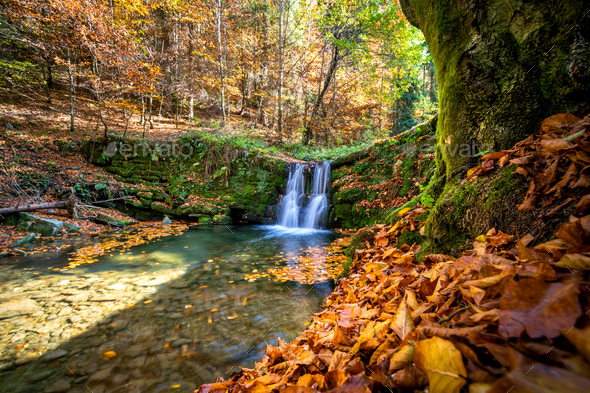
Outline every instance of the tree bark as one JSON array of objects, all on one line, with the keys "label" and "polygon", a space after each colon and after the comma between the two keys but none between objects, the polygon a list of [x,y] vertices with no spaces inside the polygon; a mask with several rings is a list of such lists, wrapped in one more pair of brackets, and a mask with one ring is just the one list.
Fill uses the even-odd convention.
[{"label": "tree bark", "polygon": [[221,30],[222,22],[223,4],[223,0],[218,0],[218,8],[216,25],[217,29],[217,35],[219,58],[220,81],[221,83],[221,104],[222,120],[224,124],[226,120],[225,103],[225,92],[224,69],[223,58],[222,35]]},{"label": "tree bark", "polygon": [[278,100],[278,136],[280,141],[282,139],[283,129],[283,107],[282,103],[283,83],[283,0],[279,0],[279,77]]},{"label": "tree bark", "polygon": [[[453,2],[445,0],[401,0],[402,9],[410,23],[422,30],[433,56],[439,90],[440,113],[437,131],[437,176],[447,176],[447,181],[456,176],[463,177],[468,169],[477,164],[479,158],[474,156],[481,151],[505,149],[539,129],[541,120],[553,114],[563,112],[578,114],[590,104],[590,53],[587,49],[590,45],[590,3],[583,0],[562,1],[556,0],[542,0],[531,2],[505,2],[498,0]],[[473,144],[477,146],[469,157],[457,153],[465,150],[460,147]]]},{"label": "tree bark", "polygon": [[313,107],[311,115],[309,120],[305,126],[304,133],[303,144],[308,145],[311,140],[313,136],[313,132],[314,122],[317,116],[318,111],[322,104],[325,95],[329,87],[338,65],[340,57],[338,47],[334,45],[333,51],[332,58],[330,62],[330,66],[326,74],[323,86]]}]

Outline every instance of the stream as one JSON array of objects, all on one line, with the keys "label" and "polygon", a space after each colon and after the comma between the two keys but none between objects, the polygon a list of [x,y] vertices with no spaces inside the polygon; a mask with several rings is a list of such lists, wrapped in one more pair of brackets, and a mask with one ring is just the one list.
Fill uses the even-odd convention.
[{"label": "stream", "polygon": [[[333,282],[327,280],[306,285],[268,274],[268,269],[287,267],[303,250],[328,245],[337,235],[327,230],[295,229],[265,226],[197,226],[177,236],[168,236],[123,251],[111,252],[97,258],[96,262],[68,269],[68,254],[74,248],[88,245],[92,240],[85,238],[60,251],[3,259],[0,270],[0,392],[193,392],[200,384],[214,382],[217,375],[226,379],[241,366],[253,368],[255,361],[261,360],[267,343],[276,345],[278,339],[292,340],[301,333],[333,289]],[[109,241],[103,238],[92,241]]]}]

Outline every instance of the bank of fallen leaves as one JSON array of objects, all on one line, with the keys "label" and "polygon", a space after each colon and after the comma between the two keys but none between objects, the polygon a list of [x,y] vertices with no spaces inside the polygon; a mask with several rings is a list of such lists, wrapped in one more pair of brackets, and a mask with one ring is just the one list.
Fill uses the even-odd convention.
[{"label": "bank of fallen leaves", "polygon": [[[500,393],[513,392],[590,392],[590,322],[587,316],[590,300],[589,276],[590,264],[590,216],[572,219],[560,227],[554,240],[533,246],[531,234],[521,239],[492,229],[475,240],[472,249],[458,258],[438,254],[426,256],[423,264],[416,261],[418,245],[395,247],[400,232],[407,230],[412,218],[401,220],[401,225],[376,227],[378,232],[365,250],[357,250],[350,276],[340,280],[335,292],[327,299],[325,310],[314,315],[313,322],[300,337],[289,343],[279,340],[278,346],[267,346],[264,358],[252,369],[243,369],[232,374],[228,381],[218,378],[217,382],[199,387],[198,393],[238,392],[257,393],[273,391],[305,393],[315,392],[422,391],[453,393],[459,391]],[[415,212],[405,212],[407,218]]]},{"label": "bank of fallen leaves", "polygon": [[580,118],[570,114],[561,113],[552,116],[544,120],[539,131],[515,145],[511,149],[487,154],[482,157],[482,165],[472,169],[468,173],[467,178],[471,180],[494,169],[495,166],[504,167],[508,165],[517,165],[516,173],[524,176],[531,182],[524,200],[517,208],[521,211],[530,211],[539,206],[547,207],[546,217],[552,217],[570,203],[576,202],[576,214],[581,215],[590,210],[590,115]]}]

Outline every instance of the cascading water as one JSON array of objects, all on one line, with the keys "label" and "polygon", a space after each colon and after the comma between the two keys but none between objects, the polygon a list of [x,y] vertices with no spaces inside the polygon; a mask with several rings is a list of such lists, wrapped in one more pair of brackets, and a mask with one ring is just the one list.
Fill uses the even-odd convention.
[{"label": "cascading water", "polygon": [[281,207],[279,211],[279,217],[278,224],[285,227],[294,228],[299,227],[299,216],[304,194],[304,186],[303,165],[299,164],[295,164],[291,168],[289,175],[287,186],[287,193],[281,198]]},{"label": "cascading water", "polygon": [[279,212],[278,224],[285,227],[292,228],[320,229],[325,228],[328,208],[327,188],[330,178],[330,163],[327,161],[321,163],[317,163],[314,168],[312,180],[311,198],[307,206],[302,206],[305,199],[305,190],[304,171],[307,166],[300,164],[294,164],[291,168],[287,185],[287,192],[281,201],[281,206]]}]

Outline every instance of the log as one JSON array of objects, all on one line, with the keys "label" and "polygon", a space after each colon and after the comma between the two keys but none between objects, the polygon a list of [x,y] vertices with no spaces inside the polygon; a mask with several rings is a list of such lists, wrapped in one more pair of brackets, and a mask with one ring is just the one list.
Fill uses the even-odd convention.
[{"label": "log", "polygon": [[26,212],[44,209],[59,208],[65,208],[67,202],[62,202],[45,203],[37,204],[32,204],[22,205],[6,208],[0,208],[0,215],[6,214],[22,212]]},{"label": "log", "polygon": [[[52,208],[60,209],[67,208],[70,201],[64,201],[62,202],[56,202],[36,204],[19,205],[17,206],[5,208],[0,208],[0,215],[22,212],[28,212],[37,210],[48,209],[54,209]],[[134,198],[131,196],[126,197],[105,200],[101,201],[91,202],[92,204],[97,203],[106,202],[125,199]]]}]

